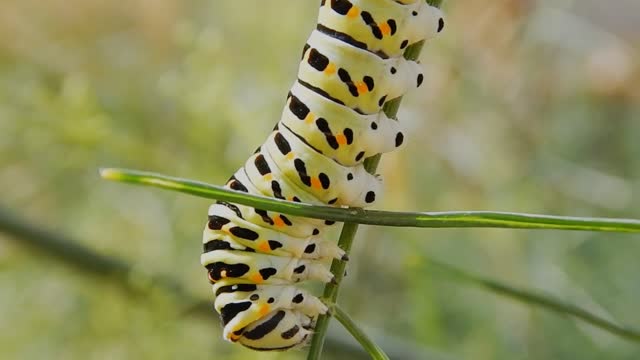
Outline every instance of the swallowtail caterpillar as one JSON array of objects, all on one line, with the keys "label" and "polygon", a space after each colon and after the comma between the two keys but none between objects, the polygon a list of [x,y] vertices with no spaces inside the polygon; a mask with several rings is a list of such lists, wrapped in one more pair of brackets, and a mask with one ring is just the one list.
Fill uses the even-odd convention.
[{"label": "swallowtail caterpillar", "polygon": [[[362,163],[367,157],[394,150],[402,144],[404,137],[397,121],[388,118],[381,110],[385,102],[401,96],[410,89],[420,86],[424,78],[418,63],[404,59],[402,55],[407,46],[433,37],[444,28],[442,13],[422,0],[322,0],[316,27],[304,47],[297,78],[288,95],[281,118],[265,142],[227,182],[226,188],[298,202],[339,206],[364,207],[372,204],[380,197],[381,179],[365,171]],[[304,345],[312,333],[317,315],[327,313],[327,307],[315,296],[296,286],[297,282],[311,280],[326,283],[334,279],[324,259],[345,259],[345,252],[323,234],[332,222],[291,216],[218,201],[209,208],[209,219],[203,234],[204,252],[201,257],[215,294],[215,308],[222,318],[224,338],[256,350],[283,350]]]}]

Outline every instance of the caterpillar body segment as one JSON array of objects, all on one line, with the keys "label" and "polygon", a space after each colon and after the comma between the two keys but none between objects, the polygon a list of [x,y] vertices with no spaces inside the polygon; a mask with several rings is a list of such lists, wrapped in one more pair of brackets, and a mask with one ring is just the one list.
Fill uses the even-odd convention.
[{"label": "caterpillar body segment", "polygon": [[325,240],[317,236],[310,236],[306,238],[294,237],[282,232],[260,226],[238,217],[236,213],[224,205],[214,203],[209,210],[210,216],[208,225],[204,233],[204,250],[220,249],[252,251],[279,256],[309,259],[342,259],[346,253],[333,242]]},{"label": "caterpillar body segment", "polygon": [[[262,210],[255,209],[256,214],[261,217],[263,222],[269,223],[273,222],[273,226],[281,231],[288,233],[295,232],[291,234],[297,236],[306,236],[313,235],[318,232],[316,230],[325,225],[325,221],[311,218],[297,218],[282,214],[266,216]],[[228,183],[228,187],[233,189],[240,183],[250,193],[255,194],[264,195],[251,179],[248,174],[249,171],[244,167],[239,169]],[[295,197],[291,201],[301,202],[300,197]],[[242,207],[237,205],[239,209],[244,209],[247,207]],[[248,216],[240,216],[243,218],[248,219]],[[317,201],[311,200],[312,203],[318,203]],[[305,231],[300,235],[299,231]],[[306,195],[301,192],[300,196]],[[306,227],[302,224],[308,224]],[[280,174],[279,168],[277,168]]]},{"label": "caterpillar body segment", "polygon": [[245,172],[251,182],[263,195],[291,201],[308,203],[313,204],[325,204],[323,202],[304,190],[304,185],[295,180],[295,178],[291,179],[285,176],[268,149],[266,145],[264,145],[246,161],[244,168]]},{"label": "caterpillar body segment", "polygon": [[322,32],[346,42],[356,47],[367,50],[383,58],[400,57],[408,46],[423,40],[427,40],[432,38],[443,29],[444,23],[441,11],[423,1],[355,0],[323,0],[320,8],[317,29]]},{"label": "caterpillar body segment", "polygon": [[[234,333],[261,319],[275,309],[295,311],[307,317],[312,317],[319,313],[326,313],[327,307],[316,297],[303,290],[291,285],[256,285],[251,283],[227,284],[223,281],[213,287],[217,295],[214,305],[215,309],[221,314],[225,326],[223,335],[225,339],[232,341],[238,340]],[[235,316],[240,312],[243,316]]]},{"label": "caterpillar body segment", "polygon": [[[264,210],[238,204],[221,203],[230,208],[237,213],[239,217],[256,224],[281,231],[296,237],[307,237],[313,235],[319,235],[326,225],[330,225],[326,221],[317,219],[297,217]],[[252,184],[247,175],[244,168],[240,168],[230,179],[224,187],[254,194],[261,194],[261,192]]]},{"label": "caterpillar body segment", "polygon": [[309,218],[305,218],[292,216],[270,211],[258,209],[248,206],[237,204],[232,204],[224,202],[215,203],[227,207],[231,207],[238,215],[238,217],[254,224],[258,224],[262,227],[281,232],[296,238],[305,238],[311,236],[319,236],[323,233],[327,226],[333,225],[323,220]]},{"label": "caterpillar body segment", "polygon": [[413,61],[408,61],[401,57],[382,59],[376,55],[357,48],[316,30],[314,30],[308,39],[298,73],[298,79],[304,85],[322,93],[336,102],[364,114],[371,114],[378,113],[385,102],[400,96],[409,89],[421,85],[423,78],[420,65]]},{"label": "caterpillar body segment", "polygon": [[309,147],[297,136],[284,127],[274,131],[263,145],[279,165],[281,172],[290,179],[295,179],[304,189],[326,204],[334,205],[348,205],[356,207],[361,207],[371,205],[381,193],[382,184],[380,178],[367,172],[362,164],[352,167],[345,167],[338,164],[334,161],[314,151],[309,151]]},{"label": "caterpillar body segment", "polygon": [[[279,128],[283,126],[304,139],[308,145],[324,156],[330,158],[344,166],[354,166],[362,162],[361,158],[366,158],[377,154],[391,151],[399,147],[403,142],[404,136],[400,122],[390,119],[382,112],[367,115],[359,113],[322,96],[296,81],[290,92],[280,122]],[[319,113],[323,113],[323,117],[318,117]]]},{"label": "caterpillar body segment", "polygon": [[285,284],[280,284],[258,285],[251,283],[241,283],[226,281],[217,282],[213,287],[213,290],[216,295],[215,307],[220,313],[223,307],[229,303],[245,301],[251,301],[253,306],[260,308],[259,310],[264,314],[268,313],[272,308],[295,310],[299,311],[310,316],[320,313],[326,313],[328,307],[316,297],[305,290],[293,285]]},{"label": "caterpillar body segment", "polygon": [[[382,184],[379,177],[366,171],[362,163],[367,157],[396,149],[403,143],[404,135],[399,124],[380,110],[385,103],[420,85],[424,79],[418,62],[404,60],[402,54],[407,46],[432,37],[441,31],[444,25],[441,12],[420,0],[322,0],[317,25],[304,48],[297,79],[289,93],[281,118],[265,142],[228,181],[225,188],[297,202],[335,206],[366,207],[380,199]],[[216,297],[215,308],[222,318],[224,339],[261,351],[286,350],[304,345],[312,334],[317,316],[327,312],[327,307],[315,296],[297,287],[296,283],[309,280],[324,283],[335,281],[328,264],[331,259],[346,259],[345,252],[326,236],[326,229],[335,222],[293,216],[220,201],[209,207],[209,219],[203,233],[203,253],[200,261],[206,268]]]},{"label": "caterpillar body segment", "polygon": [[274,310],[273,312],[258,320],[241,331],[242,336],[239,339],[239,343],[251,349],[259,351],[281,351],[296,348],[304,345],[308,340],[312,333],[315,322],[312,318],[298,311],[292,310]]},{"label": "caterpillar body segment", "polygon": [[216,282],[222,279],[231,278],[250,281],[256,284],[280,283],[282,281],[293,283],[305,280],[314,280],[326,283],[333,281],[334,277],[322,261],[270,255],[254,252],[221,249],[201,254],[201,261],[208,270],[211,282]]}]

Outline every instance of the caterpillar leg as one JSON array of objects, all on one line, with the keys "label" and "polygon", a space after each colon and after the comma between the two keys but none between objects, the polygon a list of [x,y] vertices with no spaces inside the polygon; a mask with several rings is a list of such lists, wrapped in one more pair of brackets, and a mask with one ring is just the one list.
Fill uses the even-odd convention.
[{"label": "caterpillar leg", "polygon": [[434,38],[439,33],[443,31],[445,24],[443,14],[441,10],[428,4],[428,3],[420,1],[416,9],[412,11],[413,17],[409,18],[410,22],[407,32],[413,35],[420,40],[428,40]]}]

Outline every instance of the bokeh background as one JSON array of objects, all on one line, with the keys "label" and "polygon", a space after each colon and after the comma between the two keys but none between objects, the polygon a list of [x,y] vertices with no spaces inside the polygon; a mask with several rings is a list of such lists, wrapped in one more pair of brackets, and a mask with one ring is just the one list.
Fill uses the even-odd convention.
[{"label": "bokeh background", "polygon": [[[294,80],[300,49],[314,25],[317,1],[271,0],[267,1],[137,0],[122,2],[95,0],[5,0],[0,3],[0,205],[38,225],[65,235],[96,251],[128,261],[140,271],[169,275],[198,297],[211,300],[209,284],[199,261],[201,233],[210,201],[180,194],[101,181],[98,167],[113,166],[142,169],[221,184],[263,140],[277,120],[288,89]],[[446,0],[447,31],[422,51],[427,85],[407,96],[399,116],[411,134],[403,150],[384,156],[380,170],[386,182],[386,198],[377,207],[392,210],[498,210],[586,216],[640,217],[640,3],[634,0],[595,1]],[[612,319],[640,327],[640,237],[602,233],[481,229],[423,230],[361,227],[339,300],[358,322],[379,336],[381,345],[415,351],[421,359],[638,359],[640,347],[565,317],[505,299],[436,274],[424,260],[430,257],[518,286],[546,291]],[[0,234],[0,350],[4,359],[177,359],[303,359],[305,351],[257,355],[221,341],[216,315],[188,315],[166,294],[133,296],[113,282],[69,266],[24,245],[22,240]],[[329,342],[326,359],[356,358],[344,344]]]}]

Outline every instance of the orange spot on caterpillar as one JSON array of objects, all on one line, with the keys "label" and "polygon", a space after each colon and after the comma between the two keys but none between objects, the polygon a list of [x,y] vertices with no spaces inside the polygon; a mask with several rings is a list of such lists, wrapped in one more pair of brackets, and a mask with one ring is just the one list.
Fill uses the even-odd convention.
[{"label": "orange spot on caterpillar", "polygon": [[279,216],[277,216],[273,218],[274,224],[277,227],[283,227],[285,224],[281,217]]},{"label": "orange spot on caterpillar", "polygon": [[315,119],[315,115],[314,117],[313,113],[309,112],[305,118],[306,119],[304,119],[307,124],[312,124]]},{"label": "orange spot on caterpillar", "polygon": [[360,11],[356,6],[352,6],[347,13],[346,16],[350,18],[354,18],[358,16],[360,13]]},{"label": "orange spot on caterpillar", "polygon": [[311,183],[311,187],[317,189],[321,189],[322,187],[322,185],[319,179],[320,178],[314,177],[310,179]]},{"label": "orange spot on caterpillar", "polygon": [[261,284],[264,280],[262,277],[259,273],[257,273],[251,276],[250,275],[250,280],[255,283],[257,284]]},{"label": "orange spot on caterpillar", "polygon": [[366,84],[363,82],[359,82],[355,84],[357,85],[356,86],[359,94],[364,94],[368,92],[368,88]]},{"label": "orange spot on caterpillar", "polygon": [[260,251],[265,252],[270,252],[271,250],[271,249],[267,241],[263,241],[259,243],[258,248]]},{"label": "orange spot on caterpillar", "polygon": [[346,145],[347,143],[347,139],[345,135],[343,134],[340,134],[336,135],[336,141],[337,141],[339,145]]},{"label": "orange spot on caterpillar", "polygon": [[270,306],[267,304],[265,304],[261,306],[258,311],[261,316],[264,316],[270,312]]},{"label": "orange spot on caterpillar", "polygon": [[381,31],[384,35],[390,35],[391,31],[391,29],[389,25],[385,22],[386,23],[379,24],[378,26]]},{"label": "orange spot on caterpillar", "polygon": [[228,338],[231,342],[236,342],[241,337],[240,335],[236,335],[232,333],[231,333]]},{"label": "orange spot on caterpillar", "polygon": [[335,73],[336,71],[336,67],[334,63],[329,63],[326,67],[324,71],[325,75],[331,75]]}]

